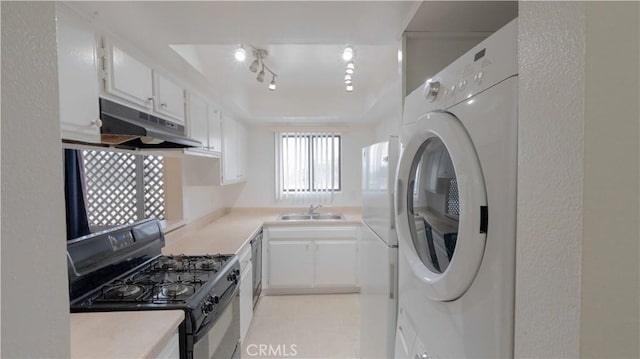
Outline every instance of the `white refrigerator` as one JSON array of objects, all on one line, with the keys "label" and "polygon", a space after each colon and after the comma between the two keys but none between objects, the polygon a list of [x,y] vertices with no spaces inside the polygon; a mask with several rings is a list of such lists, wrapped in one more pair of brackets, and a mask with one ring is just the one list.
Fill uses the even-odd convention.
[{"label": "white refrigerator", "polygon": [[397,316],[397,274],[398,253],[394,209],[394,189],[396,170],[400,152],[400,138],[393,136],[386,142],[378,143],[362,149],[362,234],[359,267],[359,280],[361,291],[361,307],[362,311],[361,330],[361,358],[394,358],[395,329]]}]

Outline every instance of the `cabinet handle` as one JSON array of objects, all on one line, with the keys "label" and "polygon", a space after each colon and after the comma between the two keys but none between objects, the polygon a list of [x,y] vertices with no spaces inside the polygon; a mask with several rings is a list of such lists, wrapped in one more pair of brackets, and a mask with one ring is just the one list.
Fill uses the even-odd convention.
[{"label": "cabinet handle", "polygon": [[162,108],[166,108],[167,107],[167,103],[165,102],[166,103],[161,103],[160,105]]},{"label": "cabinet handle", "polygon": [[103,124],[102,120],[101,119],[97,119],[91,122],[91,126],[95,126],[99,128],[101,128]]}]

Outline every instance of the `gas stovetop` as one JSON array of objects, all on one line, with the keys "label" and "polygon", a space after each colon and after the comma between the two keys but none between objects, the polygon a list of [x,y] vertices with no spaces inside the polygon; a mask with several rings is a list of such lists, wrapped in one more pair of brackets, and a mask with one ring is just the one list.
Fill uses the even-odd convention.
[{"label": "gas stovetop", "polygon": [[210,311],[201,308],[212,308],[208,303],[218,304],[217,298],[229,297],[237,290],[239,279],[239,263],[235,255],[200,255],[196,256],[178,255],[162,256],[161,249],[164,245],[164,237],[157,219],[144,221],[79,238],[69,242],[67,246],[67,254],[69,274],[71,311],[137,310],[146,309],[183,309],[195,315],[208,315]]},{"label": "gas stovetop", "polygon": [[144,265],[137,271],[125,277],[116,279],[102,286],[99,291],[89,299],[89,303],[112,303],[117,302],[137,304],[141,303],[160,304],[181,303],[186,301],[210,280],[214,280],[233,256],[217,255],[195,256],[176,255],[178,256],[161,256]]},{"label": "gas stovetop", "polygon": [[[67,259],[69,279],[70,312],[134,311],[145,310],[184,310],[185,318],[179,329],[181,359],[192,359],[194,355],[194,346],[200,339],[205,338],[224,313],[236,313],[239,304],[240,264],[236,255],[201,255],[197,256],[177,255],[162,256],[161,252],[165,239],[159,221],[151,219],[78,238],[67,242]],[[235,324],[226,331],[225,338],[229,335],[231,354],[239,341],[239,322],[237,313],[232,315]]]}]

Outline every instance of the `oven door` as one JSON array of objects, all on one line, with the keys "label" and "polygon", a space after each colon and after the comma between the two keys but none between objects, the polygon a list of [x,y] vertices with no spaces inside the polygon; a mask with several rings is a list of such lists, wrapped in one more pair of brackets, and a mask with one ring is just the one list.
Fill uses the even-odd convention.
[{"label": "oven door", "polygon": [[241,350],[240,345],[240,326],[239,303],[239,296],[237,293],[213,326],[209,328],[208,332],[204,335],[194,344],[193,355],[193,359],[231,359],[239,359]]}]

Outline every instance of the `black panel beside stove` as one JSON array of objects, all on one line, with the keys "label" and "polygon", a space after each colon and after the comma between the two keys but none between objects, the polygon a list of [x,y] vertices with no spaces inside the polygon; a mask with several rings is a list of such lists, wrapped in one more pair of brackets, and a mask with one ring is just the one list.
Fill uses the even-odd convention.
[{"label": "black panel beside stove", "polygon": [[[181,358],[191,359],[196,342],[207,334],[216,321],[237,297],[239,289],[239,262],[235,255],[216,255],[188,256],[184,255],[162,256],[160,252],[165,242],[158,220],[147,220],[129,226],[125,226],[79,238],[68,242],[67,254],[70,286],[70,312],[79,312],[180,309],[185,311],[185,320],[180,327],[180,342]],[[240,334],[238,329],[237,338],[225,344],[231,348],[219,349],[227,353],[237,349]],[[236,338],[236,325],[232,325],[233,333],[227,333],[226,337]],[[237,315],[233,315],[234,320],[238,321]]]}]

